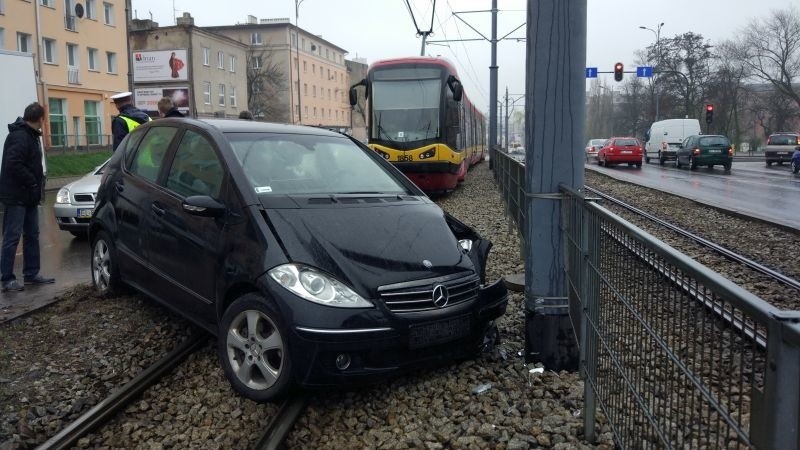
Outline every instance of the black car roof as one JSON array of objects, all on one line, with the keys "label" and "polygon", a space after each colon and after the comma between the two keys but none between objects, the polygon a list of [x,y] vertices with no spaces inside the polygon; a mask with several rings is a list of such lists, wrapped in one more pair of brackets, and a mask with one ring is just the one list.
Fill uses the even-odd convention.
[{"label": "black car roof", "polygon": [[198,119],[186,118],[167,118],[154,120],[153,124],[175,122],[179,121],[189,123],[201,127],[211,126],[223,133],[255,133],[259,132],[274,133],[285,133],[298,134],[341,137],[341,134],[322,128],[306,126],[264,122],[247,120],[235,119],[202,118]]}]

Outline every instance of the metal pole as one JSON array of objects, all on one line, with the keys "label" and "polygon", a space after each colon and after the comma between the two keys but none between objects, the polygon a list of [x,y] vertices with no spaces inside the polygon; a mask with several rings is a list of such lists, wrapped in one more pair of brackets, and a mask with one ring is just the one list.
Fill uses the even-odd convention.
[{"label": "metal pole", "polygon": [[298,24],[299,14],[299,3],[303,0],[295,0],[295,5],[296,19],[295,23],[296,29],[296,53],[297,89],[297,99],[298,119],[296,123],[300,124],[302,121],[301,92],[300,87],[300,63],[299,59],[300,39],[300,29]]},{"label": "metal pole", "polygon": [[490,106],[489,110],[490,114],[489,121],[489,145],[493,147],[497,145],[498,134],[497,133],[497,105],[498,101],[497,46],[497,15],[498,11],[497,4],[497,0],[492,0],[492,11],[491,50],[490,81]]},{"label": "metal pole", "polygon": [[429,33],[425,32],[423,32],[422,35],[422,41],[421,52],[421,56],[425,56],[425,53],[426,41]]},{"label": "metal pole", "polygon": [[[661,63],[661,54],[660,31],[664,23],[663,22],[658,25],[656,35],[657,39],[656,43],[657,61],[657,68]],[[659,111],[660,95],[659,86],[657,82],[655,82],[655,92],[656,96],[655,109],[655,121],[659,121]]]},{"label": "metal pole", "polygon": [[[585,76],[587,21],[587,0],[528,0],[527,18],[526,99],[526,168],[525,172],[526,220],[524,236],[526,245],[525,284],[526,336],[535,335],[534,315],[537,299],[545,299],[567,305],[563,255],[564,238],[560,232],[562,227],[560,211],[562,194],[558,191],[561,184],[577,190],[584,186],[584,163],[583,146],[585,114]],[[573,346],[559,345],[548,353],[556,353]],[[526,339],[526,356],[533,350],[530,339]],[[568,343],[549,335],[544,341]],[[567,360],[571,356],[559,353],[558,360]],[[552,332],[559,332],[558,327],[550,327]]]},{"label": "metal pole", "polygon": [[506,87],[505,102],[505,134],[504,132],[505,139],[505,145],[508,152],[509,146],[509,124],[508,126],[509,118],[509,102],[508,87]]}]

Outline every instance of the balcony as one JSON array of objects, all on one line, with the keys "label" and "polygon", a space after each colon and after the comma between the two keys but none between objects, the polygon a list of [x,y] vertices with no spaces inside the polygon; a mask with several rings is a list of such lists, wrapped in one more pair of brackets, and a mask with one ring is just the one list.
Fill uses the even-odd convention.
[{"label": "balcony", "polygon": [[78,67],[68,67],[68,83],[77,85],[80,84],[80,71]]},{"label": "balcony", "polygon": [[72,31],[77,32],[77,20],[76,16],[70,15],[65,15],[64,18],[65,25],[65,29]]}]

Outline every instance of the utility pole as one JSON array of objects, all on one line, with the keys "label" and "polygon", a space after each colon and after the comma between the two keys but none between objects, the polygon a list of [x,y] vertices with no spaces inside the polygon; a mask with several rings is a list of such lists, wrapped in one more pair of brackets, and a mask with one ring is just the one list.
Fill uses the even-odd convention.
[{"label": "utility pole", "polygon": [[508,127],[509,115],[509,100],[508,87],[506,87],[505,96],[505,120],[506,126],[504,132],[506,151],[508,151],[509,147],[509,131]]},{"label": "utility pole", "polygon": [[[304,0],[295,0],[295,6],[296,18],[295,22],[296,32],[295,46],[296,52],[296,61],[297,83],[296,91],[297,93],[297,124],[302,124],[302,116],[300,82],[300,66],[299,55],[301,38],[300,35],[300,29],[298,24],[299,14],[299,5]],[[291,54],[291,48],[289,53]],[[293,119],[294,115],[292,115]],[[290,66],[291,68],[291,61]]]},{"label": "utility pole", "polygon": [[[491,47],[490,84],[490,97],[489,138],[490,149],[497,146],[497,111],[496,107],[498,100],[498,77],[497,54],[497,0],[492,0],[492,7],[491,12],[492,16],[491,41],[490,39]],[[494,167],[490,158],[490,168]]]},{"label": "utility pole", "polygon": [[[584,180],[585,75],[587,24],[587,0],[527,0],[527,34],[525,128],[526,155],[525,188],[525,270],[526,362],[532,354],[543,361],[551,358],[558,364],[578,364],[578,354],[569,323],[567,293],[564,270],[564,240],[561,233],[562,185],[577,190],[583,188]],[[536,321],[543,311],[559,311],[558,315],[547,317],[546,326],[536,327]],[[586,438],[591,442],[593,429]]]}]

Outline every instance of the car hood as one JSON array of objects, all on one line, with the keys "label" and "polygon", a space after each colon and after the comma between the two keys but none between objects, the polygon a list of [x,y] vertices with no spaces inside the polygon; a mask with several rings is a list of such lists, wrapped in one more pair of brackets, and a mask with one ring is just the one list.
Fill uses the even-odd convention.
[{"label": "car hood", "polygon": [[66,186],[72,193],[97,193],[100,183],[101,179],[101,175],[96,175],[93,173],[87,175],[82,178],[71,183]]},{"label": "car hood", "polygon": [[378,287],[389,284],[475,271],[472,261],[459,247],[456,239],[446,222],[442,210],[432,203],[400,202],[403,204],[381,205],[332,205],[324,207],[275,209],[264,208],[289,261],[317,267],[345,282],[363,294],[375,297]]}]

